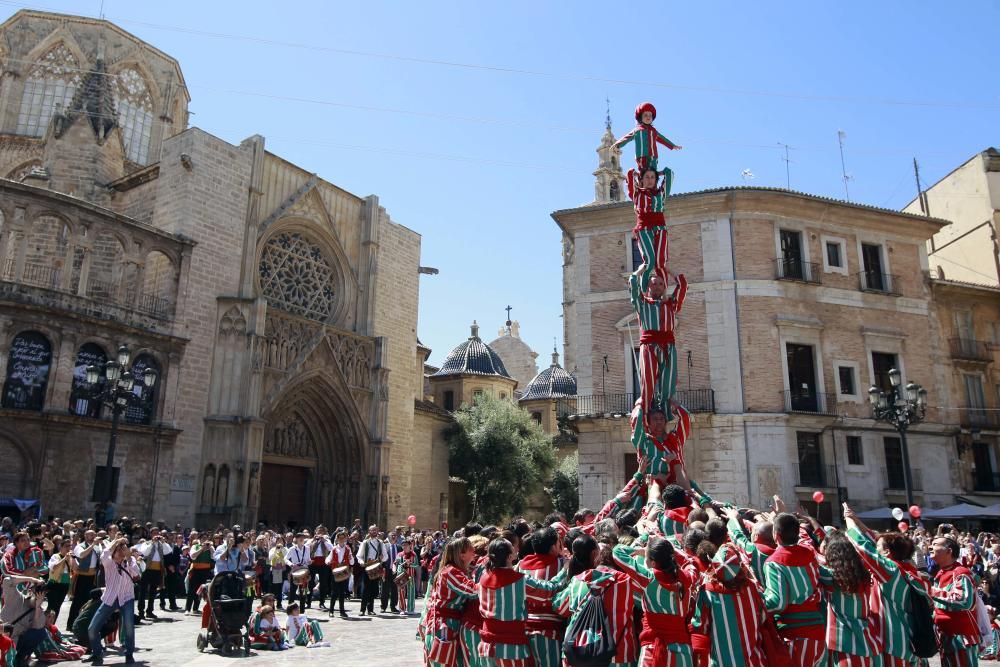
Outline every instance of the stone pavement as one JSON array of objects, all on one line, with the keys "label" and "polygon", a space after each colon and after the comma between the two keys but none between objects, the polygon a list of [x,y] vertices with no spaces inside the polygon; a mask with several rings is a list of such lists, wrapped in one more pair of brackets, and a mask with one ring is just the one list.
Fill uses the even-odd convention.
[{"label": "stone pavement", "polygon": [[[348,601],[349,619],[329,618],[326,612],[314,607],[307,615],[318,621],[331,647],[312,649],[297,647],[281,652],[251,650],[250,657],[227,658],[212,649],[199,654],[195,644],[200,625],[200,616],[186,616],[181,612],[162,612],[156,609],[159,619],[154,622],[146,622],[136,628],[137,664],[153,667],[191,667],[234,664],[282,665],[329,663],[344,667],[417,667],[422,664],[421,644],[414,638],[419,616],[402,617],[391,613],[374,617],[358,617],[359,601]],[[124,656],[109,652],[105,654],[105,665],[124,664]],[[63,607],[59,625],[63,626],[69,605],[68,601]],[[417,599],[417,611],[423,611],[423,600]],[[66,663],[87,667],[90,663]],[[284,621],[284,615],[279,613],[279,620]]]}]

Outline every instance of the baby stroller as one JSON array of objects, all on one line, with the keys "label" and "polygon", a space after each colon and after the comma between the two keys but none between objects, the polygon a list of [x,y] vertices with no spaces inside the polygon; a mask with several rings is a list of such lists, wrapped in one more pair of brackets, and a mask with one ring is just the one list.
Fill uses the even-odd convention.
[{"label": "baby stroller", "polygon": [[208,629],[200,631],[196,643],[199,651],[203,651],[210,645],[227,656],[233,656],[242,648],[247,657],[250,653],[250,643],[248,623],[251,615],[252,601],[246,597],[246,586],[243,572],[228,571],[217,574],[208,584],[206,604],[210,606],[211,611]]}]

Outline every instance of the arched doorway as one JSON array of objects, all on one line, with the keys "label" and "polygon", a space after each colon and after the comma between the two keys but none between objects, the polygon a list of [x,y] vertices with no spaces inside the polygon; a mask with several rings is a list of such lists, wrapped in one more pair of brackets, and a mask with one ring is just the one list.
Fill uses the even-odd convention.
[{"label": "arched doorway", "polygon": [[11,507],[5,506],[12,498],[32,498],[34,483],[32,466],[21,447],[10,439],[0,433],[0,459],[3,463],[0,467],[0,500],[5,505],[0,516],[10,515]]},{"label": "arched doorway", "polygon": [[260,477],[257,518],[271,526],[313,526],[321,522],[330,525],[348,525],[352,517],[366,514],[368,497],[368,476],[367,435],[360,421],[351,397],[317,372],[286,390],[274,409],[267,414]]}]

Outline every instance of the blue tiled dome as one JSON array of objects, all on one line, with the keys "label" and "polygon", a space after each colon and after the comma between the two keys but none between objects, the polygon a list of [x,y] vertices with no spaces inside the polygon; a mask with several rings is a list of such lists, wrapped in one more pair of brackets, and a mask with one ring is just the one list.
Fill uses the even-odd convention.
[{"label": "blue tiled dome", "polygon": [[577,396],[577,383],[574,377],[560,366],[558,360],[558,353],[554,351],[552,355],[552,364],[537,375],[530,381],[519,401]]},{"label": "blue tiled dome", "polygon": [[492,375],[512,379],[499,355],[488,345],[479,338],[479,326],[474,322],[471,328],[471,335],[468,340],[462,343],[452,350],[446,358],[441,367],[432,377],[466,374],[483,375]]}]

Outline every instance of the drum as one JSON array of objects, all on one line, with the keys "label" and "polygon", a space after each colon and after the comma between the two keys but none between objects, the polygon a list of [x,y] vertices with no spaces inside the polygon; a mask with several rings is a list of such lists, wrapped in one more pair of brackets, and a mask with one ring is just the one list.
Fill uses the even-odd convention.
[{"label": "drum", "polygon": [[308,568],[296,568],[291,570],[290,574],[293,584],[297,586],[308,586],[310,575]]},{"label": "drum", "polygon": [[399,586],[403,586],[407,585],[410,579],[410,574],[406,571],[404,571],[395,576],[394,583]]},{"label": "drum", "polygon": [[351,574],[350,566],[344,565],[333,569],[332,573],[335,582],[342,582],[347,580],[350,578]]},{"label": "drum", "polygon": [[365,571],[369,580],[377,580],[382,578],[383,574],[383,567],[381,562],[375,561],[365,565]]}]

